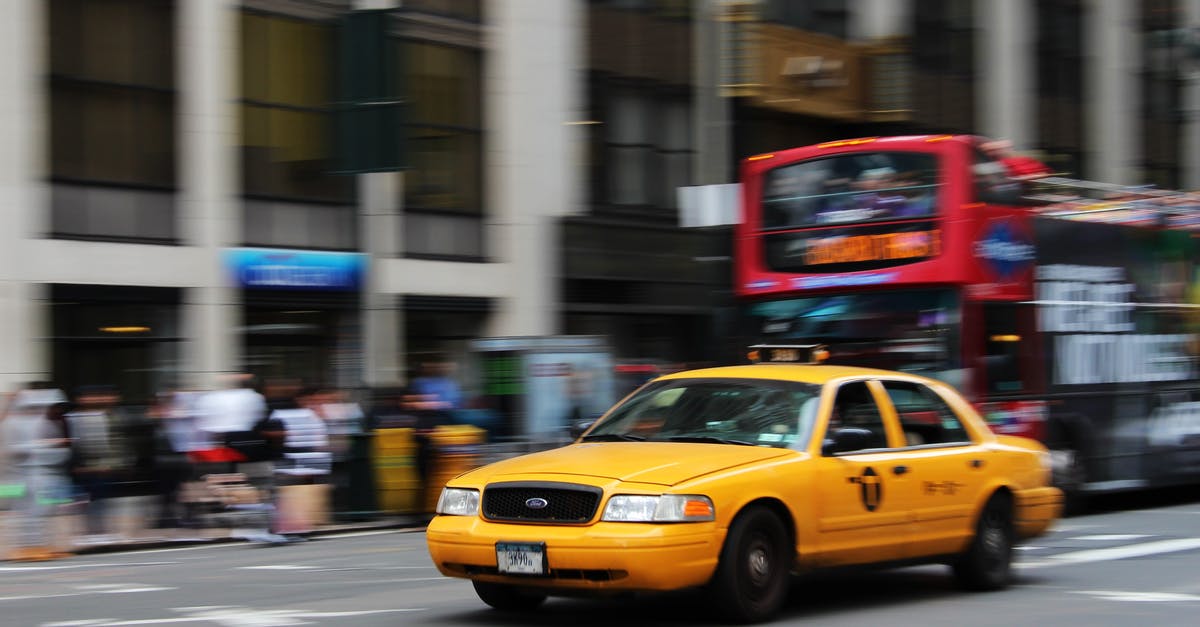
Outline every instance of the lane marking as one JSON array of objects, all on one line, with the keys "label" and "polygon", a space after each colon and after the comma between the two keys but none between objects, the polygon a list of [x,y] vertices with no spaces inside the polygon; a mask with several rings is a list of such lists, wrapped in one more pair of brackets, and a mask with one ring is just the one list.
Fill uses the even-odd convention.
[{"label": "lane marking", "polygon": [[1149,534],[1099,534],[1097,535],[1090,535],[1067,538],[1067,540],[1082,541],[1115,541],[1130,540],[1151,537]]},{"label": "lane marking", "polygon": [[1126,546],[1076,551],[1044,557],[1044,561],[1017,564],[1022,568],[1038,568],[1115,560],[1200,549],[1200,538],[1185,538],[1137,544]]},{"label": "lane marking", "polygon": [[401,530],[392,529],[390,530],[377,530],[353,532],[346,532],[324,535],[313,536],[313,539],[337,539],[362,537],[400,533]]},{"label": "lane marking", "polygon": [[283,564],[276,565],[270,565],[248,566],[238,567],[239,569],[252,570],[315,570],[321,567],[314,566]]},{"label": "lane marking", "polygon": [[428,608],[405,608],[349,611],[271,610],[258,610],[251,608],[231,606],[202,606],[200,607],[172,608],[173,612],[185,614],[180,616],[144,619],[96,619],[43,623],[41,627],[117,627],[202,622],[215,623],[229,627],[268,627],[313,624],[309,619],[340,618],[395,613],[406,613],[424,611]]},{"label": "lane marking", "polygon": [[1072,591],[1076,594],[1087,595],[1111,601],[1138,602],[1200,602],[1200,596],[1188,594],[1161,592],[1112,591]]}]

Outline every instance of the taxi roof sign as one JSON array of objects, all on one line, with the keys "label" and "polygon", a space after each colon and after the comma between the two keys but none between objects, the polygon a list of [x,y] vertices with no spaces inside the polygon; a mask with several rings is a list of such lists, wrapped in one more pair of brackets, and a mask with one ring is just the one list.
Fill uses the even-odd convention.
[{"label": "taxi roof sign", "polygon": [[823,363],[829,356],[829,352],[824,344],[758,344],[749,347],[748,358],[755,363],[782,363],[815,364]]}]

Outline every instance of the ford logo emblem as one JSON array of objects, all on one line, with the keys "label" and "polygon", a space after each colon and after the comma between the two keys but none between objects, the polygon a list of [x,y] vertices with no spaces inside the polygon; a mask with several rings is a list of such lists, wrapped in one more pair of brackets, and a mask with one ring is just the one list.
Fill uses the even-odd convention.
[{"label": "ford logo emblem", "polygon": [[548,505],[548,501],[546,499],[536,497],[525,500],[525,506],[530,509],[543,509]]}]

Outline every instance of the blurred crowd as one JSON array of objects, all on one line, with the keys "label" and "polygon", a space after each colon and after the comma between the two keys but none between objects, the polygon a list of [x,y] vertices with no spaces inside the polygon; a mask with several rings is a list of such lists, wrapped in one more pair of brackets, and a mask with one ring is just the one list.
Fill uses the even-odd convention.
[{"label": "blurred crowd", "polygon": [[[378,428],[410,428],[414,436],[414,463],[423,488],[434,458],[429,436],[436,427],[452,423],[452,412],[463,406],[463,395],[447,369],[433,363],[401,389],[376,390],[368,399],[341,389],[310,386],[291,380],[258,381],[246,374],[226,376],[217,390],[164,390],[149,407],[133,412],[113,386],[88,386],[67,392],[47,382],[33,382],[6,396],[0,409],[0,508],[11,514],[0,545],[9,551],[0,558],[31,561],[57,558],[86,546],[121,541],[120,529],[115,528],[110,505],[116,498],[138,496],[150,507],[142,513],[146,527],[172,531],[180,536],[217,526],[240,529],[247,540],[274,545],[302,541],[317,523],[328,520],[328,512],[375,509],[354,495],[370,494],[371,471],[362,435]],[[67,546],[53,538],[57,517],[75,513],[76,530]]]}]

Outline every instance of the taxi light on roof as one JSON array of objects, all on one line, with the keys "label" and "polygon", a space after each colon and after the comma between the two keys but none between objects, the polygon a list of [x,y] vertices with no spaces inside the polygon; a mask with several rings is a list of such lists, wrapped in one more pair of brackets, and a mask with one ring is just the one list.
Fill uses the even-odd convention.
[{"label": "taxi light on roof", "polygon": [[990,341],[995,342],[1021,342],[1021,336],[1016,334],[1001,334],[999,335],[994,335],[990,336]]},{"label": "taxi light on roof", "polygon": [[748,357],[752,363],[783,363],[818,364],[828,360],[829,352],[824,344],[798,345],[768,345],[764,344],[749,347]]}]

